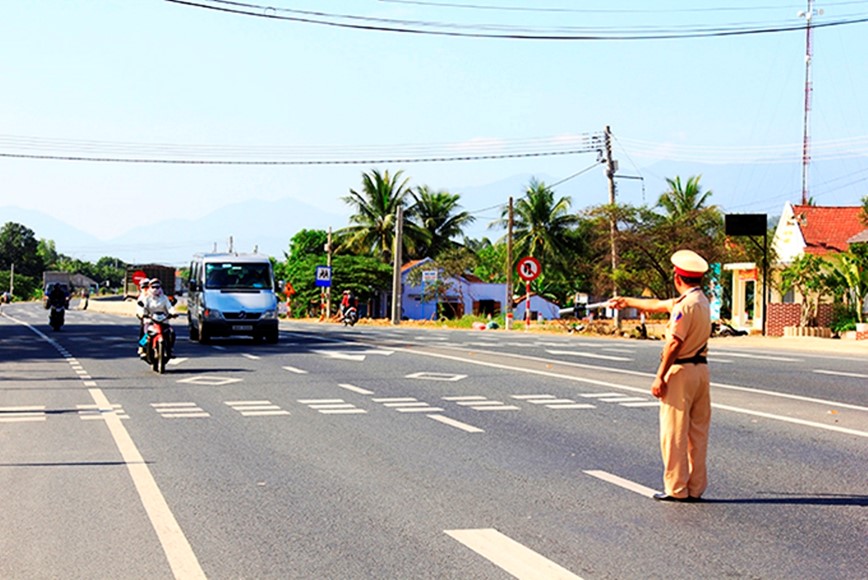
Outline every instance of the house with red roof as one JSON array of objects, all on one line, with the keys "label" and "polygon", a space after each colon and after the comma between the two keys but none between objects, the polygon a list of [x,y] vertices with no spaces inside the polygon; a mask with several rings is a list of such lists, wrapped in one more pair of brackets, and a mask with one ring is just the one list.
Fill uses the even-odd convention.
[{"label": "house with red roof", "polygon": [[[770,245],[778,261],[770,267],[770,277],[776,277],[778,272],[785,268],[802,255],[808,254],[825,257],[849,250],[850,244],[868,238],[868,229],[861,219],[863,208],[859,206],[824,206],[794,205],[787,202],[784,207]],[[773,336],[784,335],[784,326],[798,326],[802,297],[791,292],[783,296],[772,284],[768,298],[768,320],[764,320],[763,285],[761,270],[755,263],[724,264],[724,269],[732,272],[732,325],[745,330],[763,331],[765,321],[766,334]],[[827,326],[831,319],[832,305],[822,305],[818,317],[822,326]]]},{"label": "house with red roof", "polygon": [[773,246],[781,264],[787,265],[803,254],[810,254],[820,256],[848,251],[850,239],[864,232],[868,228],[861,222],[862,206],[814,206],[792,205],[788,202],[785,206],[776,230],[773,242]]}]

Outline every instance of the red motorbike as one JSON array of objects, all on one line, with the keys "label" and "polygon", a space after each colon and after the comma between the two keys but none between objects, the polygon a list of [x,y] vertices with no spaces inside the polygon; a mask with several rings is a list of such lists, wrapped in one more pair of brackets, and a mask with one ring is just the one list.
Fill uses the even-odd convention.
[{"label": "red motorbike", "polygon": [[152,368],[156,372],[161,374],[165,372],[166,363],[172,358],[172,353],[175,340],[175,332],[167,321],[174,316],[162,313],[155,313],[145,319],[145,332],[140,342],[145,350],[144,359]]}]

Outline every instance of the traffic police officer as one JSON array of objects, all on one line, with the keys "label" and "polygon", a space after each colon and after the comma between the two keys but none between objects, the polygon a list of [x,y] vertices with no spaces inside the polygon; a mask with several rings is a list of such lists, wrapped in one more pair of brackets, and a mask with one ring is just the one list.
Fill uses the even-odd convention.
[{"label": "traffic police officer", "polygon": [[653,495],[655,499],[663,501],[699,501],[707,485],[706,456],[711,413],[710,392],[710,377],[707,362],[707,342],[711,332],[709,301],[701,289],[702,277],[708,269],[707,261],[691,250],[678,250],[670,258],[674,268],[674,283],[680,297],[668,300],[616,297],[609,301],[609,306],[615,308],[631,307],[648,312],[669,312],[670,316],[660,363],[650,392],[660,400],[660,442],[664,468],[664,492]]}]

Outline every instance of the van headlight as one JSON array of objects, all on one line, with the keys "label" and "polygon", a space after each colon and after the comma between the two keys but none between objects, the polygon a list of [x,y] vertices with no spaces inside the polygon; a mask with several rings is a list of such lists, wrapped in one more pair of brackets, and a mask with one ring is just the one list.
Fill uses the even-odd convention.
[{"label": "van headlight", "polygon": [[208,308],[203,310],[203,315],[206,320],[214,321],[215,320],[222,320],[223,318],[222,314],[219,310]]},{"label": "van headlight", "polygon": [[261,319],[266,320],[270,320],[277,319],[277,311],[275,310],[267,310],[262,313]]}]

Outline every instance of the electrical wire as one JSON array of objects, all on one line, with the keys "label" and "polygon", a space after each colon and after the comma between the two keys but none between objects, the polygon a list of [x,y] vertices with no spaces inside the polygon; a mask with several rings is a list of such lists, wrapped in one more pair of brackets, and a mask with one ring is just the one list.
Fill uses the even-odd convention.
[{"label": "electrical wire", "polygon": [[[728,25],[720,27],[703,27],[653,28],[651,32],[641,32],[643,27],[628,29],[584,28],[566,27],[547,29],[493,25],[461,25],[453,23],[422,21],[410,21],[296,10],[224,0],[164,0],[170,3],[246,16],[368,31],[471,38],[558,41],[647,40],[665,40],[736,36],[801,31],[805,29],[805,23],[781,24]],[[812,23],[812,28],[817,29],[864,23],[868,22],[868,16],[860,14],[819,23]]]},{"label": "electrical wire", "polygon": [[[469,3],[441,2],[418,0],[378,0],[383,3],[389,3],[444,8],[452,8],[474,10],[512,12],[572,13],[625,14],[643,13],[666,14],[700,12],[738,12],[768,10],[783,10],[791,8],[792,4],[771,6],[719,7],[701,7],[666,9],[653,8],[649,9],[636,8],[626,9],[619,9],[563,8],[531,6],[482,5]],[[864,0],[852,0],[839,2],[825,2],[823,6],[840,6],[858,4],[864,4]]]}]

